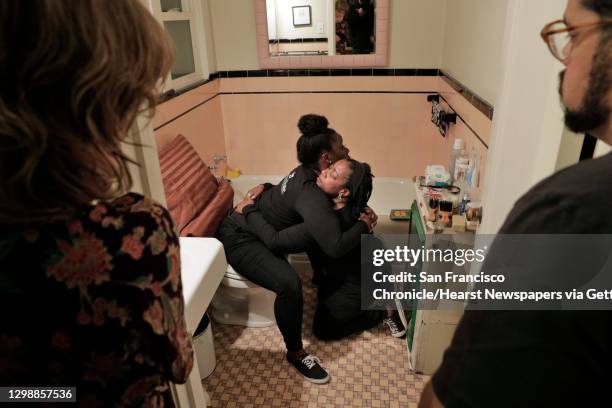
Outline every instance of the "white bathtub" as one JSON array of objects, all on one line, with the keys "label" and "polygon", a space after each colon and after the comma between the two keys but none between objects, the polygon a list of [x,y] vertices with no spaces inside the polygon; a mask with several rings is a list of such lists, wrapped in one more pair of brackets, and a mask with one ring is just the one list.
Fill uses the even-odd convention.
[{"label": "white bathtub", "polygon": [[[369,205],[378,214],[379,218],[377,226],[375,230],[376,233],[408,233],[408,223],[400,221],[390,221],[389,216],[391,209],[409,209],[415,197],[415,193],[412,181],[406,178],[376,177],[374,179],[372,196],[369,201]],[[241,201],[250,188],[256,185],[269,182],[277,185],[284,176],[272,175],[241,175],[240,177],[231,180],[232,185],[235,192],[234,203]]]}]

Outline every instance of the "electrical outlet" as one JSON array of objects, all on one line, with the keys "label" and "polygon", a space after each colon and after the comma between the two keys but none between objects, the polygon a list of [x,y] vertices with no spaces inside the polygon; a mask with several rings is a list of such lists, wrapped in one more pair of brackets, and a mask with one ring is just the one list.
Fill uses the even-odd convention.
[{"label": "electrical outlet", "polygon": [[324,32],[324,24],[323,22],[320,22],[316,23],[316,33],[319,34],[323,34]]}]

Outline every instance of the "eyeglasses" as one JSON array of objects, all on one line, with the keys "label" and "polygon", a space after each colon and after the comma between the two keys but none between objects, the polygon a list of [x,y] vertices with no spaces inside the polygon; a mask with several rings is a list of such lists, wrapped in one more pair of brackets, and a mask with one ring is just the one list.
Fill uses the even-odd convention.
[{"label": "eyeglasses", "polygon": [[557,20],[548,24],[542,29],[540,34],[542,38],[547,45],[550,51],[555,58],[562,62],[568,57],[570,52],[572,43],[576,37],[574,33],[577,29],[594,28],[604,25],[612,24],[612,19],[604,19],[599,21],[572,26],[568,26],[564,20]]}]

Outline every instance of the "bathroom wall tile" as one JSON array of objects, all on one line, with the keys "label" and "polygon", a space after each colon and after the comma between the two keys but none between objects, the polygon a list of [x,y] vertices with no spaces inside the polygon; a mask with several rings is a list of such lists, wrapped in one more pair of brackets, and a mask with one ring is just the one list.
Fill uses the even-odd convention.
[{"label": "bathroom wall tile", "polygon": [[[420,174],[425,165],[432,157],[433,146],[441,140],[434,125],[422,127],[423,118],[427,118],[429,104],[418,95],[410,94],[324,94],[301,93],[287,95],[279,101],[279,95],[232,95],[224,99],[224,118],[227,124],[225,129],[228,141],[227,147],[231,166],[237,166],[251,174],[278,174],[295,165],[295,142],[298,136],[295,124],[302,114],[310,112],[319,113],[327,116],[332,126],[343,135],[354,156],[371,163],[376,174],[382,176],[409,176]],[[248,104],[239,106],[239,98],[248,98]],[[286,152],[286,157],[268,152]],[[300,81],[307,78],[292,78]],[[351,78],[335,78],[345,80]],[[261,159],[269,156],[269,160]]]},{"label": "bathroom wall tile", "polygon": [[312,57],[301,57],[300,60],[300,66],[302,67],[306,66],[306,67],[310,65],[312,61],[311,58]]},{"label": "bathroom wall tile", "polygon": [[280,62],[280,58],[276,57],[271,57],[269,58],[269,62],[266,66],[270,69],[279,69],[281,65]]},{"label": "bathroom wall tile", "polygon": [[370,67],[375,66],[376,62],[376,58],[375,54],[370,54],[372,55],[365,55],[363,58],[362,62],[363,66]]},{"label": "bathroom wall tile", "polygon": [[385,46],[387,46],[389,42],[387,36],[386,32],[377,32],[376,45],[376,47]]},{"label": "bathroom wall tile", "polygon": [[343,66],[353,66],[355,65],[354,60],[354,56],[352,55],[345,55],[341,56]]},{"label": "bathroom wall tile", "polygon": [[375,68],[373,71],[373,75],[376,76],[394,76],[395,74],[394,69],[379,68]]},{"label": "bathroom wall tile", "polygon": [[263,13],[265,16],[266,10],[266,5],[265,0],[258,0],[256,1],[255,2],[255,12],[258,13]]},{"label": "bathroom wall tile", "polygon": [[314,68],[316,69],[309,69],[309,76],[330,76],[330,70],[328,69],[318,69]]},{"label": "bathroom wall tile", "polygon": [[332,67],[342,67],[342,59],[340,58],[336,58],[332,60]]},{"label": "bathroom wall tile", "polygon": [[302,57],[296,56],[290,56],[288,57],[284,57],[287,59],[285,60],[289,62],[289,67],[293,69],[298,68],[302,67],[301,66]]},{"label": "bathroom wall tile", "polygon": [[217,81],[212,81],[169,100],[157,106],[155,114],[152,120],[152,124],[153,128],[156,128],[191,108],[216,95],[218,91],[218,85]]},{"label": "bathroom wall tile", "polygon": [[[354,73],[364,73],[368,75],[345,76],[352,71],[318,70],[319,76],[289,76],[288,70],[275,71],[273,77],[222,78],[208,83],[162,104],[153,120],[154,124],[161,124],[221,91],[223,94],[162,128],[155,134],[159,144],[167,143],[179,130],[192,134],[199,153],[207,157],[224,149],[230,160],[231,165],[251,174],[280,174],[295,165],[295,145],[298,135],[295,125],[302,114],[312,112],[327,116],[332,126],[344,136],[355,157],[371,162],[376,175],[405,177],[422,173],[425,164],[436,162],[446,165],[454,137],[463,137],[469,149],[473,144],[480,151],[482,170],[486,159],[486,149],[461,120],[450,129],[447,137],[443,139],[430,121],[431,105],[424,94],[400,93],[370,93],[379,91],[439,92],[470,125],[473,129],[482,134],[487,144],[491,122],[481,112],[438,77],[422,76],[378,76],[370,69],[361,72],[356,68]],[[300,92],[276,94],[236,94],[236,92]],[[311,93],[319,91],[362,91],[366,93]],[[397,74],[414,72],[394,70]],[[331,76],[340,73],[344,76]]]},{"label": "bathroom wall tile", "polygon": [[269,70],[268,72],[268,76],[271,77],[288,77],[289,73],[290,72],[286,69],[276,69],[274,70]]},{"label": "bathroom wall tile", "polygon": [[430,91],[434,93],[437,88],[437,78],[432,78],[434,79],[429,81],[427,77],[405,76],[394,76],[394,82],[395,90],[400,91],[422,92],[426,92]]},{"label": "bathroom wall tile", "polygon": [[439,92],[448,102],[452,107],[470,126],[483,140],[488,146],[489,142],[492,121],[469,102],[448,83],[441,78],[438,79]]},{"label": "bathroom wall tile", "polygon": [[267,77],[267,70],[251,70],[249,71],[248,72],[248,77]]},{"label": "bathroom wall tile", "polygon": [[303,76],[291,76],[288,84],[289,88],[288,87],[289,91],[294,92],[311,92],[317,90],[313,85],[317,82],[312,80],[312,78]]},{"label": "bathroom wall tile", "polygon": [[332,66],[332,64],[333,58],[330,56],[321,56],[321,67],[328,68]]},{"label": "bathroom wall tile", "polygon": [[333,76],[350,76],[352,70],[344,68],[339,68],[341,69],[331,69],[330,71],[330,75]]},{"label": "bathroom wall tile", "polygon": [[228,78],[234,78],[238,77],[243,78],[247,76],[247,71],[245,70],[238,70],[236,71],[228,71]]},{"label": "bathroom wall tile", "polygon": [[211,162],[212,158],[214,154],[226,154],[225,146],[223,122],[218,119],[221,117],[221,103],[218,97],[211,101],[195,109],[190,113],[179,118],[167,125],[159,129],[155,133],[158,150],[179,134],[184,135],[205,162]]},{"label": "bathroom wall tile", "polygon": [[308,76],[308,70],[306,69],[292,69],[291,71],[290,69],[289,76],[292,77],[303,77]]},{"label": "bathroom wall tile", "polygon": [[[351,70],[351,75],[356,76],[372,76],[373,72],[372,68],[355,68]],[[356,60],[357,62],[357,58],[361,58],[363,56],[356,56]]]},{"label": "bathroom wall tile", "polygon": [[322,57],[320,56],[312,56],[314,57],[310,57],[312,62],[312,65],[311,65],[313,68],[324,67]]},{"label": "bathroom wall tile", "polygon": [[416,75],[416,69],[407,69],[399,68],[401,69],[396,69],[394,70],[396,75],[401,76],[412,76]]},{"label": "bathroom wall tile", "polygon": [[[376,53],[379,54],[383,54],[387,53],[388,49],[388,43],[386,42],[382,42],[382,40],[379,44],[377,41],[376,48]],[[377,56],[379,55],[374,55]]]}]

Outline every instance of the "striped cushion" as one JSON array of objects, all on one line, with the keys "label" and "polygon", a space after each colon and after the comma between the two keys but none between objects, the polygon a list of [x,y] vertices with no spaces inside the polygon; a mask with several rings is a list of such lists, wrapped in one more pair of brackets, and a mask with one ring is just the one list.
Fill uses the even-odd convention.
[{"label": "striped cushion", "polygon": [[168,209],[173,217],[180,233],[192,221],[201,214],[217,193],[218,187],[217,180],[184,136],[179,135],[159,152],[160,164],[164,188],[167,200]]}]

